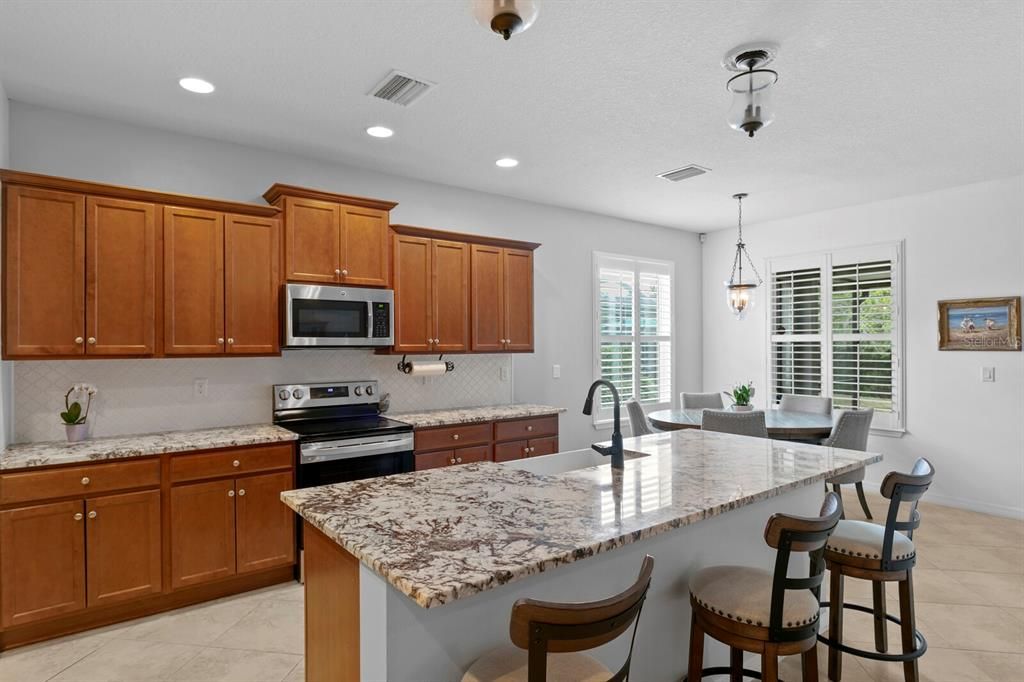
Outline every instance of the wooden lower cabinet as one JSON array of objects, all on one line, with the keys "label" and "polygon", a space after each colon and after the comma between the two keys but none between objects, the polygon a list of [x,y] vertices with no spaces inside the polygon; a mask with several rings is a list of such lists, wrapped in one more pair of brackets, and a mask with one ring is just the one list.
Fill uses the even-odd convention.
[{"label": "wooden lower cabinet", "polygon": [[454,465],[487,461],[491,461],[491,445],[483,445],[424,453],[417,453],[415,457],[415,466],[417,471]]},{"label": "wooden lower cabinet", "polygon": [[83,500],[73,500],[0,511],[0,627],[9,627],[58,616],[86,608],[84,505]]},{"label": "wooden lower cabinet", "polygon": [[235,494],[234,479],[184,485],[171,488],[170,496],[171,518],[171,588],[181,588],[235,575]]},{"label": "wooden lower cabinet", "polygon": [[415,467],[417,471],[439,467],[483,461],[505,462],[533,456],[552,454],[558,452],[558,415],[529,418],[418,429],[415,434]]},{"label": "wooden lower cabinet", "polygon": [[294,514],[280,499],[280,492],[294,488],[292,471],[240,478],[236,482],[236,567],[239,574],[293,563],[295,558],[295,531]]},{"label": "wooden lower cabinet", "polygon": [[86,567],[87,603],[90,607],[143,597],[161,592],[162,586],[161,496],[159,489],[101,497],[86,500],[86,538],[87,556]]},{"label": "wooden lower cabinet", "polygon": [[494,449],[495,456],[493,461],[500,462],[509,461],[523,458],[553,454],[558,451],[558,437],[544,437],[534,439],[513,441],[495,444]]}]

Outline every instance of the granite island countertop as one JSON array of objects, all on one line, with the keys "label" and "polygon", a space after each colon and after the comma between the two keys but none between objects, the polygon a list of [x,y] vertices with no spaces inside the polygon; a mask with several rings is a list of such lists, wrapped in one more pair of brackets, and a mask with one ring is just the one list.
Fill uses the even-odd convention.
[{"label": "granite island countertop", "polygon": [[297,440],[297,435],[285,429],[268,424],[249,425],[96,438],[77,443],[54,441],[14,444],[0,450],[0,470],[8,470],[149,456],[170,453],[265,444]]},{"label": "granite island countertop", "polygon": [[540,416],[555,415],[566,411],[566,408],[535,404],[509,404],[500,405],[442,409],[426,411],[399,413],[386,413],[387,417],[410,424],[415,428],[423,428],[516,419]]},{"label": "granite island countertop", "polygon": [[882,460],[880,454],[694,430],[685,430],[624,440],[628,456],[623,472],[615,472],[606,464],[546,476],[489,461],[281,493],[281,499],[302,517],[422,607],[436,607],[541,572],[727,512]]}]

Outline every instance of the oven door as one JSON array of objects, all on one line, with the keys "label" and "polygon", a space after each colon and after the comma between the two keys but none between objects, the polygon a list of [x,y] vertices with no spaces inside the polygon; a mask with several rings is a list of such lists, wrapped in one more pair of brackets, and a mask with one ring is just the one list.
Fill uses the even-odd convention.
[{"label": "oven door", "polygon": [[320,486],[412,471],[414,467],[413,452],[414,437],[410,431],[402,433],[353,438],[333,441],[305,443],[300,446],[298,473],[298,484],[300,488]]},{"label": "oven door", "polygon": [[344,347],[391,346],[394,342],[392,319],[393,291],[347,287],[288,284],[285,289],[284,347]]}]

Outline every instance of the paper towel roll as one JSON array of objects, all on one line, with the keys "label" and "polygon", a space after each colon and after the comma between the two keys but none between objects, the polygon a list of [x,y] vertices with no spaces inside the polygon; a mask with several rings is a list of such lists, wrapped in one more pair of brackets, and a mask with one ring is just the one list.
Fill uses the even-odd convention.
[{"label": "paper towel roll", "polygon": [[410,376],[437,376],[445,374],[447,369],[445,361],[414,361],[410,363],[411,367]]}]

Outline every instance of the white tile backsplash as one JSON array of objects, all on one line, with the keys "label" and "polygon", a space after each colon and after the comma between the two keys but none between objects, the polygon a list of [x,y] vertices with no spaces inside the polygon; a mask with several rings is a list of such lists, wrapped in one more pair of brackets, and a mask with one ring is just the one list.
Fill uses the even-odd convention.
[{"label": "white tile backsplash", "polygon": [[[382,391],[391,393],[391,411],[407,411],[511,403],[512,382],[500,379],[503,367],[509,373],[512,358],[507,355],[484,355],[446,356],[455,363],[455,371],[439,377],[415,378],[402,374],[395,368],[400,356],[382,356],[366,350],[286,350],[282,357],[39,361],[14,362],[14,442],[31,442],[64,438],[64,432],[57,413],[63,409],[63,394],[72,383],[90,383],[98,387],[90,416],[92,437],[269,422],[272,410],[271,385],[277,383],[370,379],[379,379]],[[193,381],[198,377],[208,379],[208,395],[203,398],[193,398]]]}]

